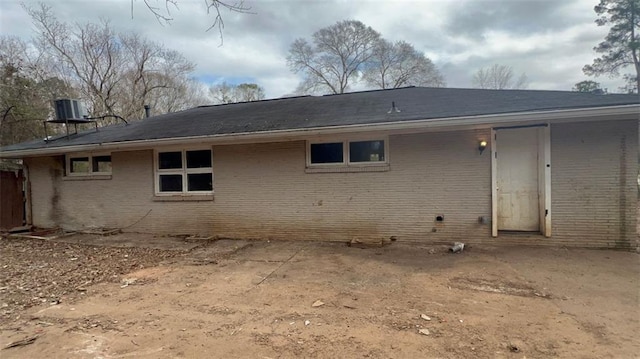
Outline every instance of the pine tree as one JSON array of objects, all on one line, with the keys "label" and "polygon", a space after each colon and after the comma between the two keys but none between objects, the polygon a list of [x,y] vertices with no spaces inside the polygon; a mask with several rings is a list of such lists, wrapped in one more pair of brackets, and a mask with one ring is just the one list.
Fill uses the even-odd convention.
[{"label": "pine tree", "polygon": [[630,66],[634,66],[635,74],[625,74],[624,78],[629,82],[626,88],[628,92],[637,92],[640,87],[640,0],[601,0],[594,10],[600,17],[595,21],[598,26],[610,25],[611,27],[605,39],[593,49],[602,55],[594,60],[593,64],[584,66],[583,71],[586,75],[597,76],[608,73],[611,77],[620,76],[620,71]]}]

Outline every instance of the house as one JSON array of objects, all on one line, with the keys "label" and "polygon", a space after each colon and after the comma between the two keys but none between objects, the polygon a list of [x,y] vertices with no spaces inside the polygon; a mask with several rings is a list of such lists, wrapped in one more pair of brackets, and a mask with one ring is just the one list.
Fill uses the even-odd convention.
[{"label": "house", "polygon": [[37,226],[76,229],[106,227],[135,232],[208,234],[222,237],[312,240],[349,240],[355,237],[387,238],[424,243],[464,242],[490,244],[520,244],[634,249],[639,246],[636,224],[640,99],[637,95],[606,95],[557,91],[460,89],[411,87],[324,96],[305,96],[244,103],[200,107],[125,124],[113,125],[47,141],[40,140],[3,147],[0,157],[24,159],[28,187],[27,221]]}]

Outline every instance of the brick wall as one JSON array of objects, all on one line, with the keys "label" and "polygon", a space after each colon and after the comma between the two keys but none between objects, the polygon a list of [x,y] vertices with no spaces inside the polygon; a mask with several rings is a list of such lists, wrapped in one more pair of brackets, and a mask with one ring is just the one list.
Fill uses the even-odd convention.
[{"label": "brick wall", "polygon": [[569,243],[578,241],[585,246],[627,248],[638,246],[636,227],[636,208],[638,201],[638,121],[629,121],[590,123],[574,123],[551,126],[552,192],[552,223],[554,241]]},{"label": "brick wall", "polygon": [[[237,236],[253,236],[265,231],[276,238],[331,239],[349,239],[353,237],[385,237],[396,236],[400,239],[425,241],[455,237],[463,238],[480,233],[487,234],[490,227],[478,224],[478,217],[489,212],[490,204],[489,186],[490,158],[488,153],[480,156],[477,150],[478,138],[490,138],[489,131],[441,133],[390,136],[390,170],[386,172],[344,173],[305,173],[305,142],[244,146],[228,146],[216,148],[216,202],[221,210],[216,213],[215,227],[220,235]],[[445,217],[443,224],[435,225],[435,216],[442,213]]]},{"label": "brick wall", "polygon": [[[195,202],[159,202],[154,200],[153,150],[112,153],[113,172],[110,180],[69,181],[63,178],[62,158],[36,158],[27,160],[32,178],[34,224],[44,226],[59,224],[69,228],[116,227],[135,232],[211,234],[224,237],[314,240],[348,240],[354,237],[373,237],[432,243],[446,243],[459,240],[474,243],[519,243],[556,245],[625,246],[631,237],[635,241],[635,213],[637,193],[635,178],[637,174],[637,123],[625,122],[603,124],[573,124],[552,126],[552,205],[554,238],[501,236],[497,239],[490,237],[490,224],[479,224],[478,217],[491,215],[490,180],[490,151],[478,154],[478,139],[490,140],[490,130],[393,135],[389,137],[390,171],[381,172],[349,173],[305,173],[305,141],[260,144],[214,146],[214,200]],[[624,147],[625,191],[618,191],[621,160],[621,146]],[[619,239],[621,213],[626,217],[625,238]],[[435,222],[436,215],[444,215],[444,222]],[[620,211],[620,200],[623,196],[627,200]]]},{"label": "brick wall", "polygon": [[[480,155],[477,150],[478,138],[489,139],[489,130],[460,132],[400,135],[389,136],[391,170],[384,172],[349,173],[305,173],[305,145],[304,141],[247,145],[214,146],[214,201],[190,202],[154,202],[152,151],[117,152],[112,154],[113,174],[110,180],[68,180],[63,177],[62,158],[39,158],[29,159],[34,197],[34,224],[44,226],[59,224],[72,229],[92,227],[117,227],[132,231],[164,233],[199,233],[231,237],[318,240],[347,240],[353,237],[385,237],[396,236],[400,239],[418,241],[461,239],[471,236],[486,238],[490,226],[478,224],[478,216],[490,214],[490,152]],[[441,213],[446,217],[444,222],[436,224],[435,217]]]}]

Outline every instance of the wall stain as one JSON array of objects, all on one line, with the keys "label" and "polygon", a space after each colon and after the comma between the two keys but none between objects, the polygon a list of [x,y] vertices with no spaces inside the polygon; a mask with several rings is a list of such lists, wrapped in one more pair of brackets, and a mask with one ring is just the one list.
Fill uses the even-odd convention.
[{"label": "wall stain", "polygon": [[51,221],[57,225],[61,224],[62,216],[61,218],[62,210],[60,207],[60,197],[59,188],[63,170],[59,166],[60,163],[64,163],[64,158],[54,157],[55,165],[49,168],[49,174],[52,181],[52,195],[50,199],[51,207],[50,217]]},{"label": "wall stain", "polygon": [[619,169],[620,173],[619,178],[619,184],[618,188],[619,192],[619,237],[615,244],[615,248],[626,249],[630,249],[631,244],[627,235],[627,200],[626,196],[627,184],[627,163],[626,154],[627,150],[626,145],[626,136],[622,135],[620,142],[620,158]]}]

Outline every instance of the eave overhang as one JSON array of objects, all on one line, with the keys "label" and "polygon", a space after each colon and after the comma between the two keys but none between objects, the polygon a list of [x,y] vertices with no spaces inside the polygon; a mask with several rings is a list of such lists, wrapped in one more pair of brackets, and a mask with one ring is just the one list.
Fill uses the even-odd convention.
[{"label": "eave overhang", "polygon": [[0,158],[18,158],[58,155],[77,152],[110,152],[148,149],[166,146],[190,146],[200,144],[222,145],[304,140],[309,138],[368,132],[382,132],[393,134],[463,130],[510,126],[529,125],[544,123],[554,124],[558,123],[624,119],[640,119],[640,104],[559,110],[521,112],[513,113],[398,121],[375,123],[306,128],[251,132],[140,140],[51,147],[0,152]]}]

